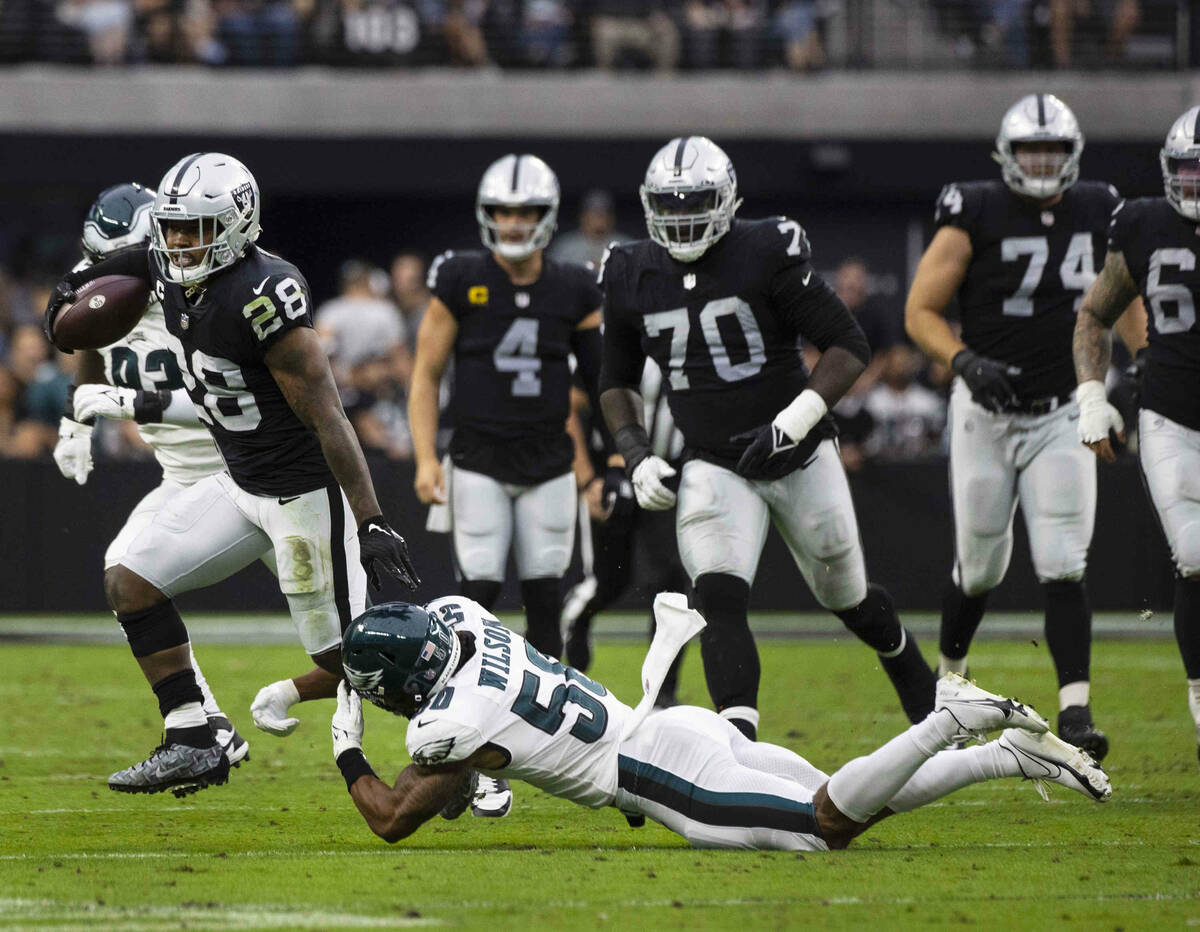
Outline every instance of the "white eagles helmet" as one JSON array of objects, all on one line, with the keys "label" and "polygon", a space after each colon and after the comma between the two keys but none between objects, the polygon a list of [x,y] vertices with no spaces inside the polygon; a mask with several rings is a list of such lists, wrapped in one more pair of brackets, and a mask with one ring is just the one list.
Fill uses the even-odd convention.
[{"label": "white eagles helmet", "polygon": [[736,175],[731,162],[723,150],[705,136],[687,136],[673,139],[659,150],[652,159],[639,191],[650,238],[668,251],[674,259],[684,262],[695,262],[731,228],[735,213],[741,203],[737,193]]},{"label": "white eagles helmet", "polygon": [[[1049,198],[1067,190],[1078,180],[1080,159],[1084,146],[1084,138],[1075,115],[1059,98],[1049,94],[1031,94],[1022,98],[1009,109],[1002,120],[993,157],[1001,165],[1003,181],[1014,193],[1037,199]],[[1014,144],[1045,141],[1067,143],[1066,153],[1026,153],[1024,167],[1014,151]],[[1049,174],[1030,174],[1027,168],[1050,168]]]},{"label": "white eagles helmet", "polygon": [[81,246],[89,263],[96,263],[114,252],[147,241],[151,235],[151,209],[155,199],[155,192],[137,183],[128,182],[111,186],[100,193],[90,209],[83,225]]},{"label": "white eagles helmet", "polygon": [[1160,154],[1165,194],[1169,203],[1180,215],[1194,222],[1200,222],[1200,105],[1188,110],[1173,123]]},{"label": "white eagles helmet", "polygon": [[[222,153],[195,153],[182,159],[168,170],[159,186],[152,212],[153,222],[152,250],[164,275],[170,280],[182,285],[194,285],[237,262],[261,233],[259,189],[254,177],[240,161]],[[186,249],[172,249],[167,246],[166,223],[180,221],[193,221],[204,246]]]},{"label": "white eagles helmet", "polygon": [[[476,215],[480,228],[482,244],[489,250],[497,252],[507,260],[521,261],[548,245],[556,227],[560,196],[560,188],[555,172],[541,159],[531,154],[509,154],[492,163],[483,174],[477,192]],[[530,227],[524,241],[508,242],[501,239],[492,211],[499,207],[529,207],[541,208],[539,221]]]}]

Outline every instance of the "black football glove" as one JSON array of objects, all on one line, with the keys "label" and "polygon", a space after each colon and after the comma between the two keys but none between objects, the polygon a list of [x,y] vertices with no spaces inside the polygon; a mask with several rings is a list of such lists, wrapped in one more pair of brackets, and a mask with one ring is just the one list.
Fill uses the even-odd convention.
[{"label": "black football glove", "polygon": [[800,442],[795,442],[772,422],[731,437],[731,442],[749,444],[736,465],[736,472],[745,478],[753,480],[774,480],[787,475],[798,468],[805,468],[813,457],[817,448],[827,435],[818,423]]},{"label": "black football glove", "polygon": [[1019,401],[1008,378],[1020,375],[1021,370],[1017,367],[981,356],[967,349],[962,349],[951,360],[951,369],[963,378],[976,402],[992,413],[1000,413],[1008,409],[1015,409]]},{"label": "black football glove", "polygon": [[51,293],[48,300],[43,320],[43,331],[49,343],[54,344],[53,331],[54,322],[62,309],[74,303],[77,297],[75,289],[64,281],[60,281]]},{"label": "black football glove", "polygon": [[602,502],[609,515],[609,519],[624,520],[632,514],[636,507],[632,484],[626,476],[623,466],[609,466],[606,470],[603,479]]},{"label": "black football glove", "polygon": [[360,558],[372,587],[376,592],[381,589],[378,571],[379,567],[412,590],[416,590],[421,583],[410,556],[405,539],[389,526],[385,519],[380,515],[363,521],[358,530],[360,549]]}]

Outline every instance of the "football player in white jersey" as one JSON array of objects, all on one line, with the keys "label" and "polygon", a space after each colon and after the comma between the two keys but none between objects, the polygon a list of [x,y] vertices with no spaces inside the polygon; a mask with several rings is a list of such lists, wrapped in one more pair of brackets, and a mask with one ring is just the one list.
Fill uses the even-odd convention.
[{"label": "football player in white jersey", "polygon": [[[939,681],[934,712],[872,753],[849,762],[830,777],[786,748],[753,741],[714,711],[682,705],[643,718],[596,681],[542,654],[471,599],[449,596],[422,606],[397,601],[373,607],[357,618],[344,635],[342,660],[348,681],[341,684],[332,726],[334,755],[354,802],[372,831],[391,843],[407,836],[439,812],[451,818],[465,807],[474,770],[527,781],[547,792],[591,808],[616,806],[635,824],[648,816],[701,847],[824,850],[842,848],[881,817],[917,808],[969,784],[1007,776],[1055,782],[1101,802],[1112,793],[1107,777],[1084,752],[1056,738],[1038,714],[1016,701],[988,693],[953,673]],[[360,697],[410,720],[405,744],[413,761],[392,784],[378,779],[362,752],[363,722]],[[680,594],[662,594],[656,602],[657,633],[674,632],[673,648],[657,655],[668,663],[698,619]],[[960,750],[949,750],[956,737],[1002,730],[999,740]],[[651,685],[639,710],[653,701],[657,686]]]},{"label": "football player in white jersey", "polygon": [[[175,494],[225,467],[211,436],[200,420],[184,389],[181,373],[169,343],[161,304],[153,294],[138,326],[122,340],[96,351],[81,351],[75,388],[60,426],[54,458],[63,476],[84,485],[93,466],[91,447],[95,417],[136,421],[139,435],[151,448],[163,472],[163,480],[137,504],[105,552],[105,571],[119,563],[133,541]],[[149,242],[154,191],[135,183],[120,183],[102,191],[87,214],[80,243],[85,257],[76,268],[85,268],[119,250]],[[222,712],[193,655],[192,660],[208,720],[230,763],[235,766],[248,757],[249,746]],[[275,572],[273,554],[263,559]]]}]

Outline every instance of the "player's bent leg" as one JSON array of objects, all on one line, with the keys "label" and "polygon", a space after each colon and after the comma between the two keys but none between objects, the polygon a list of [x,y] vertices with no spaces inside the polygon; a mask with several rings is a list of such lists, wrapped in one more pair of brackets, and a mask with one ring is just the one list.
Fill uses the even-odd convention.
[{"label": "player's bent leg", "polygon": [[578,502],[573,473],[566,473],[520,492],[513,501],[515,556],[527,621],[527,640],[544,653],[554,657],[562,657],[563,645],[559,620],[562,601],[562,578],[568,569],[574,547]]},{"label": "player's bent leg", "polygon": [[499,593],[504,577],[505,566],[513,532],[513,502],[503,483],[483,474],[455,468],[450,502],[453,518],[453,542],[455,561],[464,582],[491,583],[495,586],[478,586],[479,594],[486,597],[494,589],[489,603],[466,591],[462,592],[490,609]]},{"label": "player's bent leg", "polygon": [[954,573],[947,584],[943,595],[939,636],[939,663],[937,672],[939,676],[952,672],[966,675],[968,671],[966,654],[985,612],[988,592],[968,597],[963,591]]},{"label": "player's bent leg", "polygon": [[728,574],[711,573],[700,576],[695,583],[696,598],[707,623],[700,636],[706,681],[711,698],[719,714],[730,722],[750,740],[755,740],[758,724],[757,697],[761,671],[756,645],[748,622],[749,584],[744,580]]},{"label": "player's bent leg", "polygon": [[737,762],[751,769],[778,776],[796,783],[809,790],[814,792],[828,781],[830,776],[790,749],[766,742],[748,740],[740,731],[730,742],[730,749]]}]

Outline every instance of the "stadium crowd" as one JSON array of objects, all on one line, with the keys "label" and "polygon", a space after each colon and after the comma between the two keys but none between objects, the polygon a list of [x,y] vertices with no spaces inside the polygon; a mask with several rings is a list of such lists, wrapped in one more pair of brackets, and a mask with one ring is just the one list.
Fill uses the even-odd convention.
[{"label": "stadium crowd", "polygon": [[[6,0],[0,7],[0,63],[30,61],[101,65],[187,63],[218,66],[287,68],[308,63],[347,67],[448,66],[468,68],[735,69],[783,68],[803,72],[827,67],[872,67],[880,34],[889,33],[887,17],[924,18],[935,35],[929,41],[933,63],[1019,68],[1135,64],[1180,65],[1172,35],[1184,21],[1176,0],[929,0],[895,10],[881,0]],[[1130,51],[1131,39],[1143,30],[1163,48]],[[831,51],[830,32],[840,37]]]},{"label": "stadium crowd", "polygon": [[[315,324],[330,357],[345,409],[365,448],[395,460],[411,460],[413,452],[406,411],[418,325],[431,297],[425,283],[429,257],[415,251],[398,252],[385,270],[357,257],[345,260],[338,269],[338,293],[317,306]],[[841,430],[843,459],[851,471],[869,460],[913,460],[943,453],[949,373],[928,365],[904,335],[902,295],[882,296],[877,279],[862,259],[847,257],[824,274],[864,328],[875,356],[871,366],[834,412]],[[50,460],[75,367],[75,357],[55,351],[42,335],[41,317],[56,271],[35,262],[0,264],[0,457]],[[597,264],[610,240],[627,241],[630,235],[616,228],[613,200],[607,191],[595,190],[583,198],[576,226],[559,233],[548,252],[563,261]],[[150,450],[139,438],[133,422],[102,420],[97,429],[96,456],[119,459],[151,458]],[[816,351],[806,347],[810,365],[816,361]],[[443,420],[452,422],[452,408]]]}]

